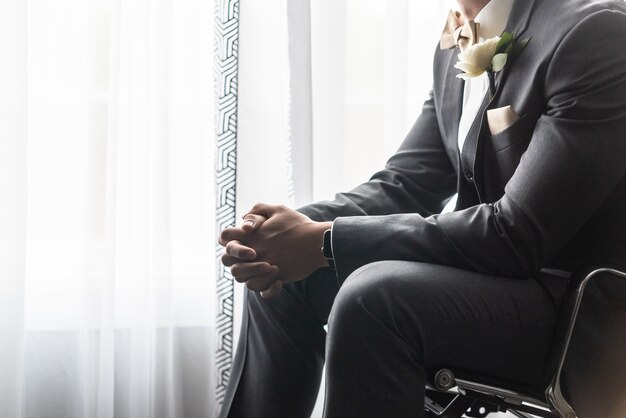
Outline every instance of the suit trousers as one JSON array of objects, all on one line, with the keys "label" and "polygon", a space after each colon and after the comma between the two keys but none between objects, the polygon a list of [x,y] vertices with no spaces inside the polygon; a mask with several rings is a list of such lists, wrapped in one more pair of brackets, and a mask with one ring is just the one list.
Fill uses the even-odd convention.
[{"label": "suit trousers", "polygon": [[323,368],[326,363],[325,417],[422,417],[426,378],[440,368],[450,367],[463,372],[528,385],[543,383],[560,302],[567,288],[567,279],[546,274],[527,280],[505,278],[438,265],[404,261],[382,261],[363,266],[347,278],[340,288],[331,269],[321,269],[303,281],[287,284],[275,298],[265,300],[253,292],[248,292],[239,344],[221,417],[309,417],[315,404]]}]

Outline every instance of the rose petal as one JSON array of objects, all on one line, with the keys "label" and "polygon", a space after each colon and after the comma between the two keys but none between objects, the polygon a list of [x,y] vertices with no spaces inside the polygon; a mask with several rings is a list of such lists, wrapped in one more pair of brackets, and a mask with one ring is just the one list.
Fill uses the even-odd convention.
[{"label": "rose petal", "polygon": [[468,74],[468,77],[474,77],[484,73],[484,71],[491,67],[491,63],[496,51],[496,49],[501,37],[494,37],[473,45],[458,55],[459,60],[454,66]]},{"label": "rose petal", "polygon": [[478,70],[477,72],[467,73],[468,72],[465,73],[457,74],[456,78],[461,78],[465,80],[468,80],[466,79],[477,77],[483,74],[486,70],[482,69],[484,70]]},{"label": "rose petal", "polygon": [[466,62],[457,62],[459,63],[455,64],[455,68],[456,68],[463,71],[467,73],[471,73],[475,71],[475,67]]}]

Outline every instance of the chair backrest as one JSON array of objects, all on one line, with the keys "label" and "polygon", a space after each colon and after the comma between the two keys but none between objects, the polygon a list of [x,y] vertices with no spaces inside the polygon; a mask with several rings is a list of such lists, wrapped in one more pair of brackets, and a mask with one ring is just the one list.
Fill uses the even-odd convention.
[{"label": "chair backrest", "polygon": [[[580,417],[602,417],[611,418],[626,417],[626,273],[611,269],[596,269],[587,272],[578,278],[577,289],[573,294],[573,311],[565,339],[564,352],[548,397],[562,415],[567,416],[572,413],[562,401],[566,400]],[[564,398],[559,398],[561,391]]]}]

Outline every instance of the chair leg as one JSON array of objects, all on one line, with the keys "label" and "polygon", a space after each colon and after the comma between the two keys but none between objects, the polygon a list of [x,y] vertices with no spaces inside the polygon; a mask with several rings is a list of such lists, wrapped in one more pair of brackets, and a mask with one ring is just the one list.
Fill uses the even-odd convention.
[{"label": "chair leg", "polygon": [[476,401],[474,399],[468,398],[458,393],[446,406],[442,406],[427,397],[425,404],[425,416],[428,417],[455,418],[460,418],[473,406]]},{"label": "chair leg", "polygon": [[486,403],[476,402],[466,411],[465,415],[470,418],[486,418],[489,414],[494,413],[499,411],[498,407],[491,404]]}]

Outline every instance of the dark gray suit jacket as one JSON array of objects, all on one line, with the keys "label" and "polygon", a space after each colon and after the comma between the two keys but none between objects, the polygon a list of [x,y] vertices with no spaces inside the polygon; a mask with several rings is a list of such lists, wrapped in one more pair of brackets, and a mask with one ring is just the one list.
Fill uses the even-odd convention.
[{"label": "dark gray suit jacket", "polygon": [[[459,50],[437,50],[434,59],[434,84],[430,99],[426,101],[419,117],[398,151],[370,181],[347,193],[338,194],[334,201],[317,203],[300,210],[316,220],[335,220],[332,235],[333,250],[340,284],[356,268],[378,260],[410,260],[448,265],[503,276],[523,278],[532,277],[540,268],[549,267],[572,271],[583,265],[598,264],[626,269],[626,47],[626,5],[624,1],[564,0],[516,0],[506,28],[519,39],[531,37],[531,41],[517,58],[496,75],[497,91],[492,99],[486,98],[460,154],[457,143],[463,86],[454,67]],[[521,117],[515,124],[497,135],[489,135],[485,110],[511,105]],[[453,213],[440,214],[448,198],[456,192],[460,195]]]}]

